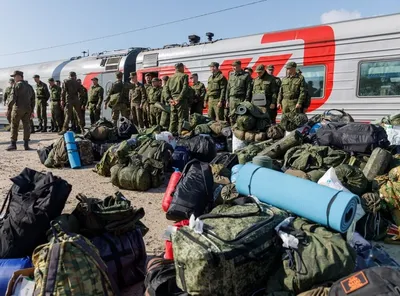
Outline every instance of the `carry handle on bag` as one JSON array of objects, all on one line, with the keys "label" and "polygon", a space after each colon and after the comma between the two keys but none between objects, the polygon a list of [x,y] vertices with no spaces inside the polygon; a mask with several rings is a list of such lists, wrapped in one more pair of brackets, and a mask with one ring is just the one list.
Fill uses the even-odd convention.
[{"label": "carry handle on bag", "polygon": [[[328,117],[339,118],[339,116],[341,120],[339,121],[347,123],[354,122],[354,120],[351,115],[344,111],[344,109],[340,110],[341,109],[332,109],[328,110],[323,113],[322,120],[332,121]],[[340,115],[335,114],[331,114],[332,111],[335,111],[341,113]],[[343,120],[344,119],[346,120]]]}]

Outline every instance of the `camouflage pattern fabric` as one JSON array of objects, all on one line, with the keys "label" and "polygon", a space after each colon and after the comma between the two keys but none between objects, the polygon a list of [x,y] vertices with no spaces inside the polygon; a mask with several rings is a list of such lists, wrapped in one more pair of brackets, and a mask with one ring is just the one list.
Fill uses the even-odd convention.
[{"label": "camouflage pattern fabric", "polygon": [[210,122],[209,125],[210,129],[212,130],[213,134],[217,136],[221,136],[222,134],[222,130],[225,128],[229,127],[229,126],[228,122],[224,121],[219,121],[217,122]]},{"label": "camouflage pattern fabric", "polygon": [[257,119],[254,117],[250,115],[240,115],[242,116],[238,116],[235,126],[235,128],[236,128],[243,131],[251,131],[255,129],[257,123]]},{"label": "camouflage pattern fabric", "polygon": [[[317,224],[310,223],[305,220],[300,218],[296,218],[291,225],[281,230],[294,236],[299,240],[298,249],[286,249],[287,256],[283,260],[279,269],[270,279],[267,284],[267,288],[268,292],[279,291],[290,291],[298,294],[310,290],[315,286],[336,280],[353,272],[355,267],[356,259],[356,253],[352,247],[342,238],[340,233],[332,232]],[[315,263],[318,259],[318,264]]]},{"label": "camouflage pattern fabric", "polygon": [[308,122],[308,117],[304,113],[300,113],[292,112],[291,113],[287,113],[282,115],[282,120],[281,118],[280,126],[284,128],[287,131],[292,131],[304,125]]},{"label": "camouflage pattern fabric", "polygon": [[245,114],[250,115],[258,119],[269,119],[269,115],[267,112],[263,112],[261,108],[247,101],[242,101],[237,108],[237,110],[236,114],[240,115],[244,115]]},{"label": "camouflage pattern fabric", "polygon": [[372,213],[376,214],[381,208],[381,200],[379,194],[374,192],[369,192],[371,193],[366,193],[361,196],[361,204],[363,208],[363,210],[367,213]]},{"label": "camouflage pattern fabric", "polygon": [[319,170],[314,170],[307,173],[308,177],[309,175],[310,180],[317,183],[322,176],[326,173],[326,170],[322,169],[317,169]]},{"label": "camouflage pattern fabric", "polygon": [[237,191],[235,184],[228,184],[222,188],[221,193],[219,197],[215,202],[216,205],[228,204],[230,203],[239,197],[239,193]]},{"label": "camouflage pattern fabric", "polygon": [[396,154],[392,156],[392,159],[389,166],[389,170],[390,170],[396,167],[400,166],[400,154]]},{"label": "camouflage pattern fabric", "polygon": [[33,263],[35,267],[35,290],[34,294],[39,296],[52,295],[66,296],[69,295],[84,295],[103,296],[105,295],[112,296],[119,292],[113,285],[107,272],[107,267],[100,257],[96,247],[91,244],[91,242],[81,235],[75,235],[71,236],[63,233],[60,227],[56,225],[57,235],[48,244],[42,245],[36,248],[33,254]]},{"label": "camouflage pattern fabric", "polygon": [[47,168],[57,168],[64,167],[64,166],[68,161],[68,156],[65,142],[64,137],[60,137],[55,143],[53,146],[53,148],[50,152],[44,164]]},{"label": "camouflage pattern fabric", "polygon": [[155,140],[148,138],[143,141],[140,144],[135,150],[135,154],[139,154],[145,158],[149,158],[154,160],[159,161],[163,164],[164,169],[167,169],[170,163],[173,152],[172,146],[164,141],[160,140]]},{"label": "camouflage pattern fabric", "polygon": [[120,161],[124,164],[128,159],[128,154],[135,149],[135,146],[129,145],[127,141],[122,142],[114,145],[109,148],[104,154],[99,163],[96,164],[94,171],[100,175],[106,177],[110,177],[111,172],[110,171],[112,167]]},{"label": "camouflage pattern fabric", "polygon": [[391,170],[388,175],[387,178],[383,177],[378,177],[374,179],[378,180],[376,179],[382,179],[380,180],[382,185],[381,184],[379,191],[381,198],[383,198],[392,208],[396,209],[400,209],[400,166]]},{"label": "camouflage pattern fabric", "polygon": [[192,295],[212,296],[227,295],[250,295],[254,291],[263,286],[274,267],[274,258],[278,257],[279,247],[274,227],[287,217],[286,213],[276,208],[270,207],[264,204],[246,203],[242,205],[233,205],[227,204],[218,206],[209,213],[198,218],[204,222],[203,232],[200,236],[187,226],[181,228],[173,235],[172,240],[178,287]]},{"label": "camouflage pattern fabric", "polygon": [[286,174],[300,178],[308,180],[310,180],[310,179],[307,173],[304,172],[300,170],[289,169],[285,171],[285,175]]},{"label": "camouflage pattern fabric", "polygon": [[342,185],[353,193],[359,196],[363,195],[366,191],[368,186],[368,181],[361,170],[355,167],[346,164],[342,164],[336,167],[335,166],[335,171],[338,178],[342,184]]},{"label": "camouflage pattern fabric", "polygon": [[244,141],[245,139],[245,134],[246,132],[240,130],[234,127],[233,130],[232,128],[233,133],[237,139]]},{"label": "camouflage pattern fabric", "polygon": [[198,125],[207,123],[211,120],[210,119],[202,115],[197,113],[194,113],[190,115],[190,120],[189,118],[190,126],[191,128],[195,128]]},{"label": "camouflage pattern fabric", "polygon": [[209,125],[207,124],[199,124],[201,125],[197,125],[194,130],[194,134],[196,135],[203,134],[211,134],[212,132],[212,131]]},{"label": "camouflage pattern fabric", "polygon": [[238,156],[239,164],[244,164],[252,160],[262,149],[262,148],[263,147],[252,144],[250,144],[235,154],[239,155]]},{"label": "camouflage pattern fabric", "polygon": [[81,162],[82,166],[85,166],[90,165],[94,162],[94,158],[92,146],[92,142],[88,140],[84,139],[84,140],[77,138],[76,141],[77,146],[79,155]]},{"label": "camouflage pattern fabric", "polygon": [[376,176],[384,174],[390,163],[392,159],[390,152],[384,149],[380,148],[375,148],[372,152],[371,156],[368,161],[363,170],[364,175],[366,176],[369,181],[373,181]]},{"label": "camouflage pattern fabric", "polygon": [[210,164],[213,176],[214,182],[214,183],[219,184],[226,185],[230,183],[230,181],[231,171],[222,164]]},{"label": "camouflage pattern fabric", "polygon": [[277,140],[281,139],[285,137],[285,130],[279,125],[272,125],[274,126],[270,126],[267,131],[267,137],[271,139]]},{"label": "camouflage pattern fabric", "polygon": [[[286,158],[285,154],[287,154],[291,148],[294,149],[298,148],[294,146],[300,146],[303,142],[303,137],[297,130],[289,135],[271,145],[271,146],[267,147],[258,154],[261,156],[268,156],[273,159],[280,159],[284,157],[284,155],[286,160]],[[300,168],[296,168],[304,171],[306,171]]]},{"label": "camouflage pattern fabric", "polygon": [[[310,144],[304,144],[304,145],[291,148],[286,153],[284,157],[285,161],[284,166],[288,168],[292,168],[307,172],[318,169],[327,169],[331,167],[336,167],[344,163],[349,159],[349,155],[345,152],[340,150],[334,150],[329,147],[325,146],[314,146]],[[289,137],[287,137],[282,140],[284,140]]]}]

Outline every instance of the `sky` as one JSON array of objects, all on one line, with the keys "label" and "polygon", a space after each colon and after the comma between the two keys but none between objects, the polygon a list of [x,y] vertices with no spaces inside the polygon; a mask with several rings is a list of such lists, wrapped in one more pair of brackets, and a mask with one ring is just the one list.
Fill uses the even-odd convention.
[{"label": "sky", "polygon": [[[199,15],[256,1],[257,0],[203,0],[199,1],[177,0],[153,0],[149,1],[127,0],[74,0],[64,1],[56,0],[14,1],[0,0],[1,6],[0,31],[0,68],[16,66],[68,58],[81,55],[83,51],[89,50],[90,54],[106,50],[123,49],[131,47],[143,47],[158,48],[168,44],[188,42],[188,35],[196,34],[206,41],[205,32],[213,32],[216,39],[242,36],[252,34],[316,25],[356,18],[361,18],[396,13],[400,13],[400,0],[337,0],[333,1],[323,0],[271,0],[245,7],[199,18],[191,18]],[[131,33],[103,39],[65,46],[57,47],[59,45],[115,34],[133,30],[138,30]],[[189,18],[185,21],[152,29],[140,30],[143,28],[177,20]],[[31,51],[48,47],[54,48],[38,51]],[[23,51],[32,52],[15,54]]]}]

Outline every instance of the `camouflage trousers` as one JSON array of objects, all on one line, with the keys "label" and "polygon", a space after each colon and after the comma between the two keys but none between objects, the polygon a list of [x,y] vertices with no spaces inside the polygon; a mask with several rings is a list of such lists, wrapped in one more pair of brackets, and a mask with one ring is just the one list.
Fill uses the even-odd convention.
[{"label": "camouflage trousers", "polygon": [[22,121],[23,129],[23,140],[27,142],[30,138],[31,129],[30,128],[30,122],[31,114],[32,114],[31,110],[20,109],[19,110],[17,106],[13,106],[13,107],[10,113],[11,113],[11,141],[17,141],[20,121]]},{"label": "camouflage trousers", "polygon": [[[73,127],[77,127],[79,122],[78,117],[77,111],[76,110],[73,114],[72,125]],[[83,126],[82,124],[83,128],[86,124],[85,111],[85,110],[82,109],[82,106],[80,110],[80,115],[82,118]]]},{"label": "camouflage trousers", "polygon": [[47,126],[47,100],[38,98],[36,102],[36,113],[39,123],[40,126]]},{"label": "camouflage trousers", "polygon": [[142,110],[143,122],[145,126],[145,127],[149,127],[150,119],[150,111],[148,102],[145,102],[142,107]]},{"label": "camouflage trousers", "polygon": [[112,107],[112,110],[111,115],[114,125],[116,126],[119,119],[120,115],[123,117],[129,118],[130,112],[129,108],[126,103],[118,103]]},{"label": "camouflage trousers", "polygon": [[52,101],[51,104],[51,109],[52,121],[55,127],[61,130],[63,125],[63,112],[62,110],[60,101]]},{"label": "camouflage trousers", "polygon": [[101,110],[100,106],[98,109],[98,104],[95,102],[90,102],[89,105],[89,113],[91,125],[92,125],[98,121],[99,121],[100,117]]},{"label": "camouflage trousers", "polygon": [[185,120],[188,120],[189,112],[188,108],[188,104],[186,100],[181,100],[177,105],[171,106],[170,120],[169,131],[173,134],[177,134],[177,132],[180,136],[182,130],[182,126]]},{"label": "camouflage trousers", "polygon": [[131,103],[131,108],[130,113],[131,111],[130,117],[134,125],[141,128],[144,128],[143,117],[143,113],[141,108],[140,107],[141,104],[139,103]]},{"label": "camouflage trousers", "polygon": [[74,112],[75,113],[77,114],[77,121],[79,125],[79,127],[83,128],[84,126],[84,121],[82,117],[81,103],[78,99],[74,99],[66,102],[64,111],[65,115],[64,125],[63,126],[63,130],[68,130],[69,124],[70,122],[73,123]]},{"label": "camouflage trousers", "polygon": [[150,122],[151,126],[160,125],[161,113],[161,112],[154,104],[150,104]]},{"label": "camouflage trousers", "polygon": [[204,103],[203,101],[199,101],[197,102],[193,102],[191,105],[190,110],[190,114],[197,113],[202,115],[203,113],[203,109]]},{"label": "camouflage trousers", "polygon": [[167,129],[169,128],[170,118],[170,114],[168,112],[162,111],[161,112],[160,121],[160,125],[163,129]]},{"label": "camouflage trousers", "polygon": [[208,117],[215,121],[215,120],[219,121],[223,121],[224,119],[224,107],[218,107],[219,99],[209,99],[208,104]]},{"label": "camouflage trousers", "polygon": [[296,110],[296,108],[297,100],[288,100],[284,99],[283,101],[282,99],[282,114],[290,113],[295,112],[300,113],[300,111],[302,111],[302,109]]}]

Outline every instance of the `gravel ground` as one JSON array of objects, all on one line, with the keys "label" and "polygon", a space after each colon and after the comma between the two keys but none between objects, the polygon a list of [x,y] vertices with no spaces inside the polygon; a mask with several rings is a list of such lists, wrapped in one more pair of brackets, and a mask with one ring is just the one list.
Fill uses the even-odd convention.
[{"label": "gravel ground", "polygon": [[[32,135],[30,145],[34,150],[30,151],[24,151],[22,145],[22,141],[17,142],[18,150],[13,152],[4,151],[9,144],[9,132],[0,132],[0,170],[3,177],[0,181],[0,203],[1,205],[9,189],[12,184],[9,178],[16,176],[26,167],[42,172],[50,171],[66,180],[73,186],[72,191],[64,209],[65,214],[71,212],[75,207],[77,203],[75,197],[78,193],[82,193],[90,197],[97,197],[101,198],[114,193],[120,189],[111,184],[109,178],[105,178],[98,175],[92,171],[93,167],[86,167],[78,170],[66,169],[48,169],[40,163],[36,150],[39,146],[47,145],[59,137],[58,135],[50,133]],[[163,251],[164,245],[162,238],[163,231],[171,223],[165,219],[165,214],[161,208],[161,203],[166,184],[165,186],[145,192],[139,192],[120,190],[136,207],[143,207],[146,213],[143,221],[150,230],[144,238],[146,245],[147,253],[151,255],[155,254],[159,254]],[[384,248],[393,258],[400,262],[400,247],[396,245],[389,245],[385,244]],[[137,295],[143,295],[141,291],[141,284],[124,291],[124,295],[136,296]],[[22,139],[21,132],[18,139]]]}]

